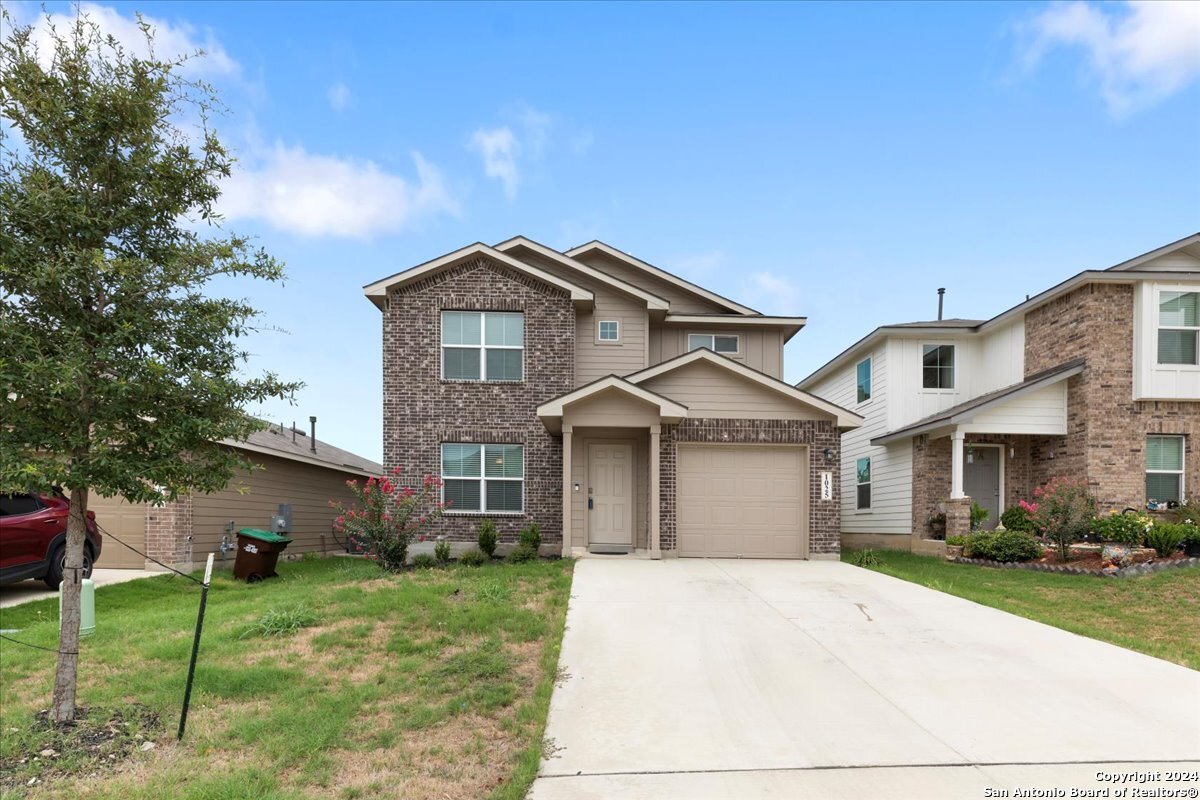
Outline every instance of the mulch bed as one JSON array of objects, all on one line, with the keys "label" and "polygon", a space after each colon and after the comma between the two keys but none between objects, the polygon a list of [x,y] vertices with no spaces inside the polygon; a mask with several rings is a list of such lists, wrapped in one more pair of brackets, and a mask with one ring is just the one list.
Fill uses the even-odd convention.
[{"label": "mulch bed", "polygon": [[1155,551],[1148,549],[1138,550],[1132,555],[1130,564],[1115,571],[1104,571],[1106,564],[1102,559],[1100,547],[1075,546],[1071,547],[1072,558],[1066,562],[1060,561],[1057,550],[1047,549],[1043,558],[1036,561],[1022,562],[998,562],[989,560],[958,557],[950,559],[955,562],[994,567],[1104,577],[1134,577],[1177,567],[1200,566],[1200,558],[1189,557],[1180,551],[1165,558],[1158,557]]},{"label": "mulch bed", "polygon": [[[1079,569],[1099,572],[1105,565],[1099,548],[1071,548],[1071,559],[1065,562],[1060,559],[1057,549],[1047,550],[1044,557],[1034,562],[1051,565],[1065,565]],[[1187,558],[1182,552],[1178,552],[1166,558],[1159,558],[1153,549],[1139,549],[1131,555],[1131,566],[1150,562],[1177,561]]]}]

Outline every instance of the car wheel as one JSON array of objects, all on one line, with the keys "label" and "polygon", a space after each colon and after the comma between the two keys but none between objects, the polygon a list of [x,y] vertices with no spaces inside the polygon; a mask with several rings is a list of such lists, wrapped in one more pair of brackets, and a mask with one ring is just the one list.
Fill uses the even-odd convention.
[{"label": "car wheel", "polygon": [[[57,590],[61,584],[65,570],[65,561],[66,557],[65,546],[61,545],[56,548],[51,557],[49,571],[43,580],[50,588]],[[85,544],[83,558],[83,578],[90,578],[93,571],[93,557],[92,548]]]}]

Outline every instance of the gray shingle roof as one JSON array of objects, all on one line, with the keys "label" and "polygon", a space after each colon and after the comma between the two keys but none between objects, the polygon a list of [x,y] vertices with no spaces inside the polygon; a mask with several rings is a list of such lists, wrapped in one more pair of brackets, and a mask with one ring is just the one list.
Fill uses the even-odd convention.
[{"label": "gray shingle roof", "polygon": [[[273,425],[266,430],[254,432],[245,440],[245,444],[258,448],[275,451],[284,457],[313,462],[321,462],[333,468],[355,471],[372,475],[381,475],[384,469],[382,465],[320,440],[316,440],[316,453],[310,449],[312,439],[305,432],[297,430],[294,443],[292,429]],[[239,442],[227,440],[226,444],[237,447]]]}]

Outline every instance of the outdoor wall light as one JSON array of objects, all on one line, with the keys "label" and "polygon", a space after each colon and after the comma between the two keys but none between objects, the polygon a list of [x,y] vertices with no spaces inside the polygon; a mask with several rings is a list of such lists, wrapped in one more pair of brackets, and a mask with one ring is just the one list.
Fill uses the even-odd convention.
[{"label": "outdoor wall light", "polygon": [[833,459],[833,449],[829,447],[825,447],[823,451],[824,458],[827,462],[831,462]]}]

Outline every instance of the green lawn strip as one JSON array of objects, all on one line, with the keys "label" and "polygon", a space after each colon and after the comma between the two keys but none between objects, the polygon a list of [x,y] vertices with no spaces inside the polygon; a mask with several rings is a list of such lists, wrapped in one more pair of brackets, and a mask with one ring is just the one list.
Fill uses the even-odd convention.
[{"label": "green lawn strip", "polygon": [[[155,737],[170,758],[136,757],[136,767],[81,780],[69,778],[18,792],[32,797],[167,798],[385,796],[392,788],[385,783],[342,791],[335,784],[340,763],[382,748],[392,763],[429,771],[421,753],[407,751],[405,741],[461,715],[490,719],[522,744],[500,796],[522,797],[532,780],[529,752],[539,753],[571,579],[570,561],[444,569],[388,577],[373,565],[341,558],[284,564],[281,578],[252,587],[218,576],[211,591],[187,741],[177,748],[172,744],[198,600],[194,584],[164,576],[100,589],[97,599],[98,631],[81,646],[80,703],[99,708],[139,702],[161,715],[163,728]],[[47,707],[55,657],[5,643],[0,668],[4,704],[0,711],[0,762],[7,766],[39,747],[29,725],[32,712]],[[56,643],[57,613],[49,600],[5,611],[3,626],[20,629],[17,638],[50,647]],[[486,756],[488,743],[478,736],[454,753],[442,753],[439,779],[449,780]],[[519,675],[517,653],[537,647],[537,678],[529,679],[529,655]],[[31,765],[21,765],[18,777],[39,774]]]},{"label": "green lawn strip", "polygon": [[[898,551],[875,551],[880,560],[877,571],[1073,632],[1200,670],[1200,580],[1200,568],[1173,569],[1141,577],[1113,578],[1059,574],[952,563],[939,558]],[[851,563],[855,551],[843,551],[843,560]]]}]

